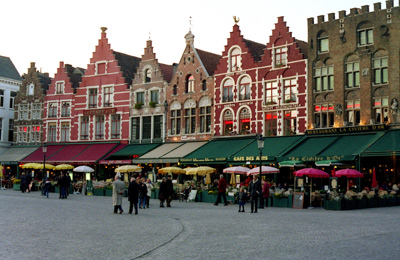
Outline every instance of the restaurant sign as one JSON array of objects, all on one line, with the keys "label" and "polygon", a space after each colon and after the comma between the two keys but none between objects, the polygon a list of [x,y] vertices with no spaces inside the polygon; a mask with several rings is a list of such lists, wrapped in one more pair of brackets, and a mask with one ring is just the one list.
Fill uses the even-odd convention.
[{"label": "restaurant sign", "polygon": [[226,159],[226,157],[221,157],[219,158],[199,158],[201,159],[197,158],[183,158],[179,160],[182,162],[191,162],[195,163],[202,162],[200,163],[212,162],[225,161]]},{"label": "restaurant sign", "polygon": [[118,111],[117,110],[116,108],[105,108],[103,109],[96,109],[84,110],[83,113],[84,116],[90,116],[94,115],[95,116],[99,115],[114,114]]},{"label": "restaurant sign", "polygon": [[310,161],[316,162],[321,161],[326,161],[324,160],[331,161],[342,161],[353,160],[352,156],[348,157],[346,157],[343,155],[334,155],[332,156],[291,156],[287,157],[287,160],[294,161],[301,161],[305,162]]},{"label": "restaurant sign", "polygon": [[[245,162],[250,161],[260,161],[260,157],[258,156],[236,156],[238,157],[233,157],[233,161],[237,161],[241,162],[241,161]],[[266,161],[268,160],[268,156],[262,156],[261,159],[262,161]]]},{"label": "restaurant sign", "polygon": [[327,134],[331,134],[352,133],[364,132],[375,131],[379,131],[384,130],[388,127],[384,124],[379,124],[381,125],[364,125],[360,126],[344,127],[338,128],[318,129],[306,130],[306,135],[312,135]]}]

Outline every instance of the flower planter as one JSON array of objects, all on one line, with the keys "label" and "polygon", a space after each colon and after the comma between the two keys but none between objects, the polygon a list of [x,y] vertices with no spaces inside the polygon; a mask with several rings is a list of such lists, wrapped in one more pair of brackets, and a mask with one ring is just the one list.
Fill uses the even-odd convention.
[{"label": "flower planter", "polygon": [[397,204],[397,200],[394,196],[393,198],[388,198],[387,201],[387,206],[396,206]]},{"label": "flower planter", "polygon": [[104,196],[104,189],[93,189],[93,195],[96,196]]},{"label": "flower planter", "polygon": [[344,202],[345,208],[345,210],[354,210],[356,208],[356,204],[355,200],[350,200],[346,199],[344,200],[345,204]]},{"label": "flower planter", "polygon": [[113,190],[111,189],[104,189],[104,196],[112,196]]},{"label": "flower planter", "polygon": [[358,199],[354,200],[356,201],[356,209],[362,209],[367,208],[367,199],[363,198],[364,199]]},{"label": "flower planter", "polygon": [[397,196],[396,199],[396,205],[399,206],[400,206],[400,197]]},{"label": "flower planter", "polygon": [[369,208],[373,208],[378,206],[377,198],[374,197],[372,198],[367,199],[367,207]]},{"label": "flower planter", "polygon": [[60,189],[59,186],[55,186],[55,193],[60,193]]},{"label": "flower planter", "polygon": [[378,207],[387,207],[387,199],[385,198],[378,198]]},{"label": "flower planter", "polygon": [[324,209],[331,210],[342,210],[342,200],[340,199],[338,200],[325,200],[325,202],[323,202],[327,205],[323,206],[326,208]]},{"label": "flower planter", "polygon": [[279,198],[273,197],[273,206],[276,207],[288,207],[288,199],[287,197],[281,198]]},{"label": "flower planter", "polygon": [[20,191],[20,184],[13,184],[13,190]]}]

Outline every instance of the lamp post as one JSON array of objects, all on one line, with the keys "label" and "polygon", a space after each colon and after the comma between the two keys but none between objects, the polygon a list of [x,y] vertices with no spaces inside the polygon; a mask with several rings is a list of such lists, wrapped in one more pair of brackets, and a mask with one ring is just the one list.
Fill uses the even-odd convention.
[{"label": "lamp post", "polygon": [[42,147],[43,157],[43,171],[42,180],[44,180],[45,176],[45,159],[46,155],[45,157],[47,150],[47,144],[45,143],[44,142]]},{"label": "lamp post", "polygon": [[[259,152],[259,169],[260,181],[260,185],[262,185],[262,151],[264,147],[264,139],[261,133],[258,137],[257,141]],[[262,194],[260,194],[260,201],[259,208],[264,208],[264,204]]]},{"label": "lamp post", "polygon": [[168,103],[166,99],[164,102],[164,119],[165,117],[164,121],[165,119],[164,126],[164,142],[166,142],[167,132],[167,119]]}]

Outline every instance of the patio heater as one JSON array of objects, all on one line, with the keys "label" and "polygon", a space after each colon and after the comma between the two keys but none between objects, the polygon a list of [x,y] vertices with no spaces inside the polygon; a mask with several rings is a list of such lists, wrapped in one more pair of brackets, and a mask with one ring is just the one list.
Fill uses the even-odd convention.
[{"label": "patio heater", "polygon": [[45,160],[47,149],[47,144],[45,143],[44,142],[42,146],[43,158],[43,169],[42,180],[44,180],[45,176]]},{"label": "patio heater", "polygon": [[[263,134],[260,134],[257,140],[257,143],[259,151],[259,167],[260,183],[262,186],[262,151],[264,147],[264,139],[262,135]],[[259,208],[264,208],[264,204],[262,194],[260,194],[260,199]]]}]

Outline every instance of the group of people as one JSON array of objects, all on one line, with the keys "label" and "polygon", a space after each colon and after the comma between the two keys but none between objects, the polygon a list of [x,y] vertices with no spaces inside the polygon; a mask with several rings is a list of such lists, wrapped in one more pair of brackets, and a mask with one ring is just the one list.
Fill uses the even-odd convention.
[{"label": "group of people", "polygon": [[[138,214],[138,203],[140,209],[149,208],[150,203],[151,191],[153,188],[153,186],[150,179],[141,178],[137,177],[132,177],[129,184],[128,189],[128,200],[130,205],[129,208],[129,214],[133,214],[133,209],[135,209],[135,214]],[[118,174],[115,176],[115,180],[113,184],[113,198],[114,214],[120,213],[121,214],[124,212],[122,208],[122,199],[125,189],[125,183],[121,180],[121,176],[122,175]]]},{"label": "group of people", "polygon": [[62,199],[67,199],[67,198],[69,195],[69,188],[71,184],[71,179],[69,175],[62,172],[61,172],[60,176],[58,179],[57,186],[58,184],[60,192],[59,194],[59,198]]},{"label": "group of people", "polygon": [[26,173],[21,176],[20,187],[20,189],[22,193],[29,192],[31,191],[31,189],[33,181],[32,175],[28,173]]}]

